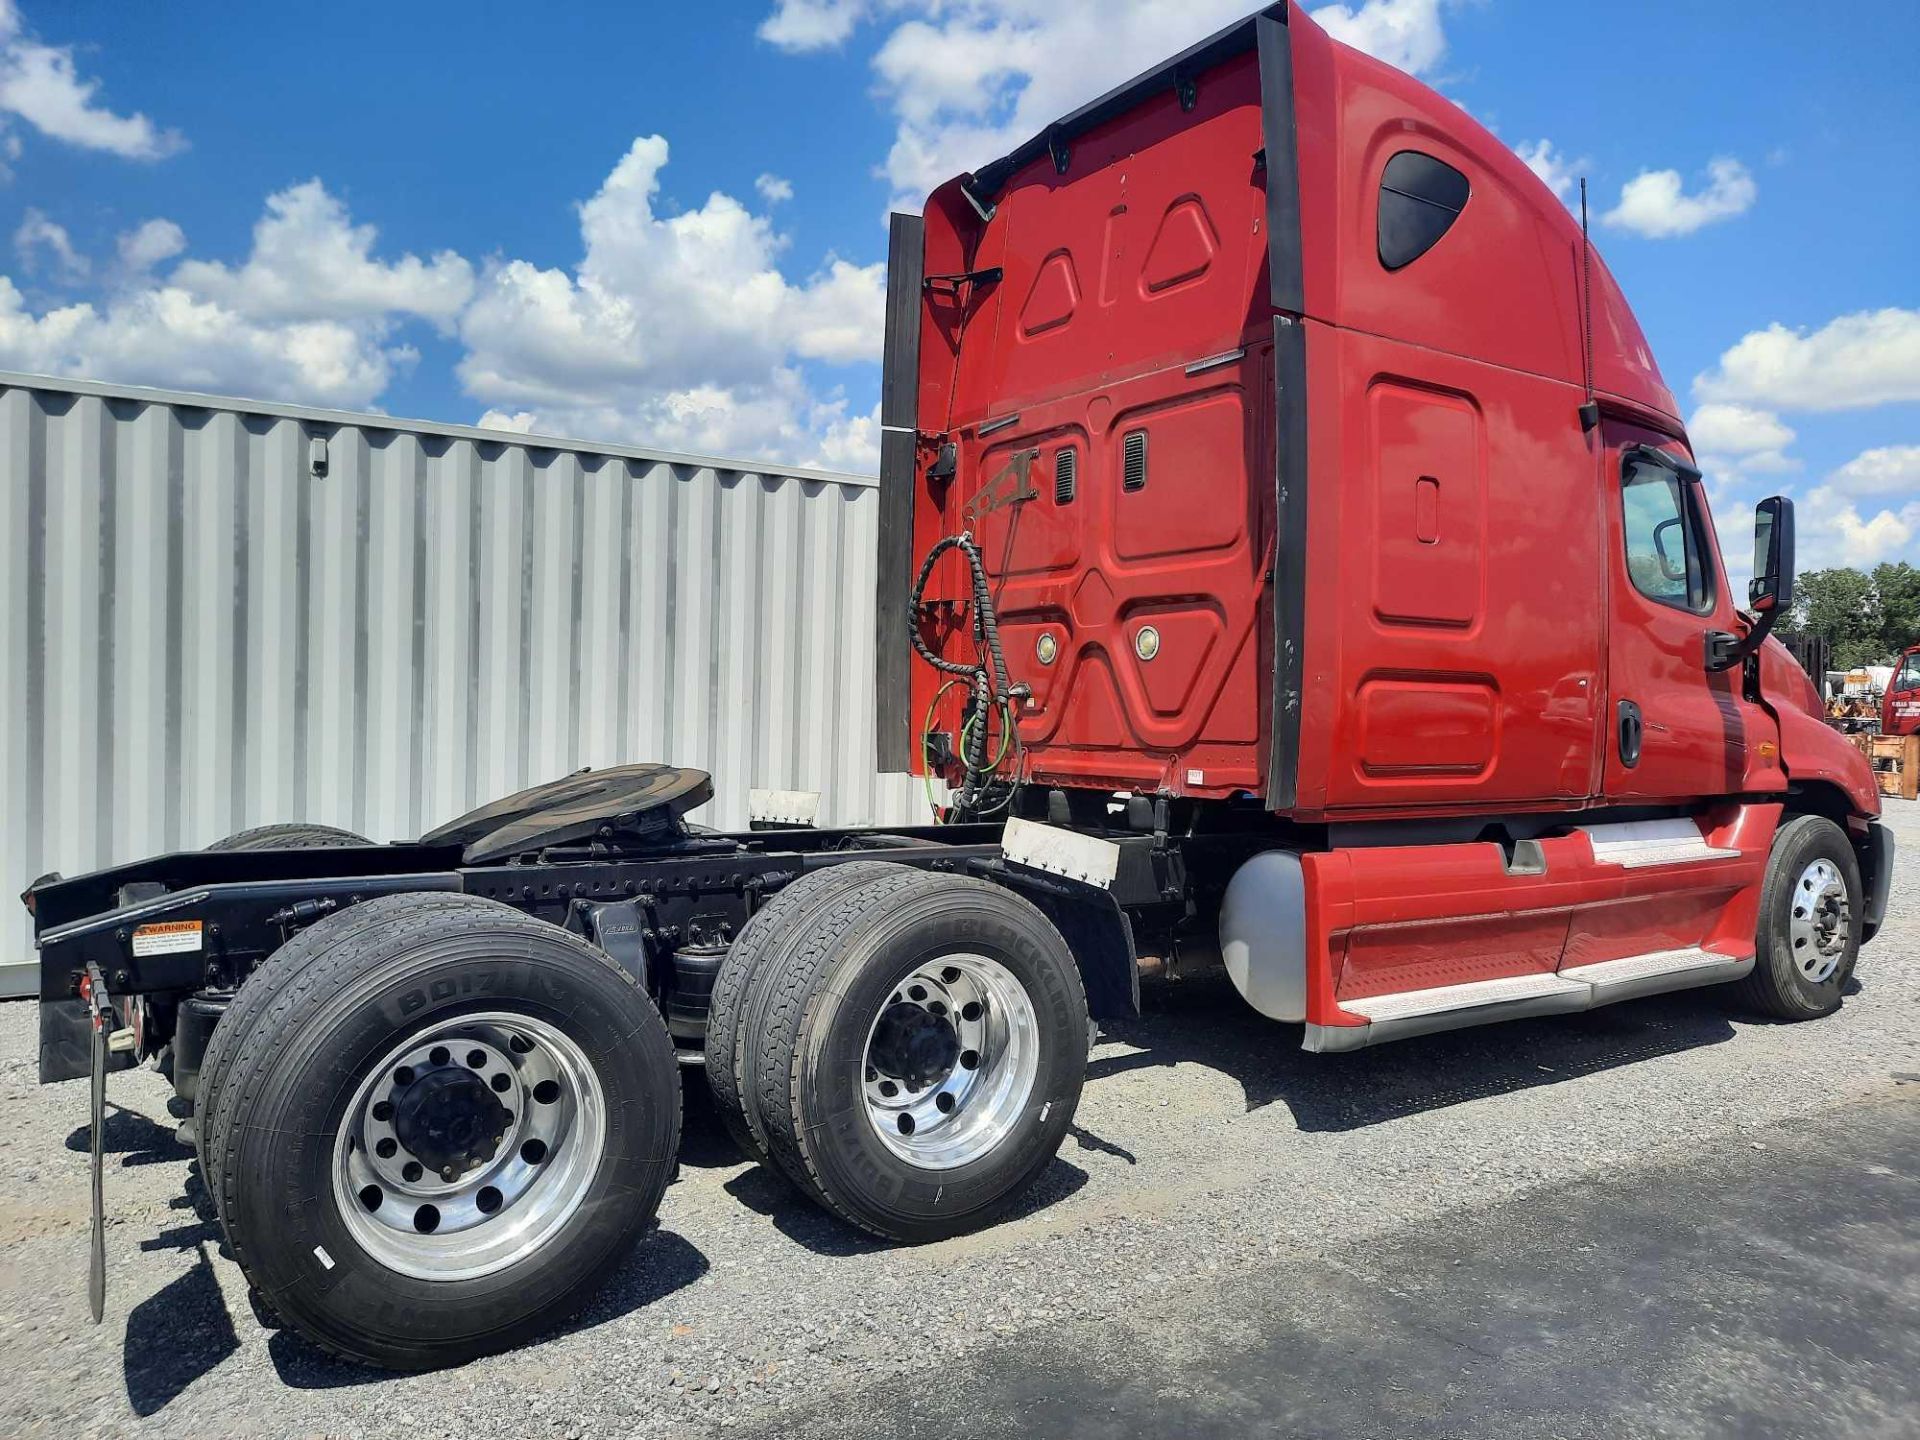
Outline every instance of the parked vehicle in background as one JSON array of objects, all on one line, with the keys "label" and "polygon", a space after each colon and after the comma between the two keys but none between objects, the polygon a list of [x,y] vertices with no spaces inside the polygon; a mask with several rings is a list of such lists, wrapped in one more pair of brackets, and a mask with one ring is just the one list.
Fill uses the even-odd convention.
[{"label": "parked vehicle in background", "polygon": [[1879,717],[1881,733],[1891,736],[1902,736],[1920,733],[1920,644],[1915,644],[1902,653],[1898,659],[1884,693]]},{"label": "parked vehicle in background", "polygon": [[675,1166],[682,1069],[701,1070],[740,1149],[847,1223],[897,1242],[935,1241],[994,1221],[1050,1161],[1074,1117],[1092,1021],[1135,1012],[1142,968],[1217,956],[1248,1003],[1316,1053],[1717,983],[1782,1021],[1830,1015],[1884,913],[1892,850],[1866,758],[1827,725],[1815,685],[1769,631],[1793,599],[1793,506],[1777,496],[1757,506],[1751,589],[1732,593],[1677,406],[1620,291],[1568,209],[1498,139],[1433,91],[1337,42],[1289,3],[1267,7],[1083,108],[891,222],[880,527],[879,762],[946,787],[929,826],[815,830],[805,796],[764,795],[765,829],[713,834],[685,821],[712,791],[704,773],[625,765],[512,796],[404,844],[285,832],[29,887],[41,957],[41,1080],[56,1082],[141,1056],[171,1066],[234,1258],[288,1324],[336,1353],[403,1369],[450,1362],[526,1340],[577,1307],[650,1217]]}]

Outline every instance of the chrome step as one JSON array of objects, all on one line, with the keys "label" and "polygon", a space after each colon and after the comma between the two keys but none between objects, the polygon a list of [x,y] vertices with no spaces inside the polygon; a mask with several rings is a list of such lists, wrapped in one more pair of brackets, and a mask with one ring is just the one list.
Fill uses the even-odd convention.
[{"label": "chrome step", "polygon": [[1583,1008],[1588,997],[1585,987],[1548,972],[1388,994],[1342,1002],[1342,1008],[1376,1023],[1403,1020],[1498,1004],[1512,1004],[1538,999],[1569,997],[1579,1002],[1569,1008]]},{"label": "chrome step", "polygon": [[1591,985],[1597,1004],[1739,979],[1751,971],[1754,957],[1733,958],[1695,947],[1657,952],[1567,968],[1559,972],[1562,977]]},{"label": "chrome step", "polygon": [[1313,1052],[1349,1051],[1389,1040],[1517,1018],[1580,1011],[1641,996],[1737,980],[1752,971],[1754,957],[1731,958],[1695,947],[1654,952],[1573,967],[1559,972],[1504,977],[1469,983],[1381,995],[1341,1002],[1341,1009],[1369,1022],[1358,1026],[1307,1025],[1302,1047]]},{"label": "chrome step", "polygon": [[1587,835],[1596,862],[1631,869],[1738,857],[1739,850],[1712,846],[1692,819],[1680,818],[1581,826]]}]

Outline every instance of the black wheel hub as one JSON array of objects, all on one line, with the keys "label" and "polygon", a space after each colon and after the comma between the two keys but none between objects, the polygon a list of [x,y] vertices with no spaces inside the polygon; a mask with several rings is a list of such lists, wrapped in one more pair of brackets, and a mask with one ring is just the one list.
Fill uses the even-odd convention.
[{"label": "black wheel hub", "polygon": [[910,1091],[921,1091],[952,1072],[961,1052],[959,1037],[950,1021],[921,1007],[904,1001],[887,1007],[876,1023],[868,1058],[878,1071],[901,1082]]},{"label": "black wheel hub", "polygon": [[408,1083],[394,1098],[394,1132],[401,1145],[425,1166],[449,1180],[493,1156],[508,1124],[508,1114],[481,1078],[465,1068],[451,1066],[434,1069]]}]

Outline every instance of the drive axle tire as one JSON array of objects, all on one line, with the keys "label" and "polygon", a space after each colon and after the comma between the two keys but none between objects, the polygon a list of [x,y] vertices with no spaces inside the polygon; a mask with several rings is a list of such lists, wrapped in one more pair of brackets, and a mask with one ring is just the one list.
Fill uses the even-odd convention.
[{"label": "drive axle tire", "polygon": [[767,963],[796,929],[804,927],[811,916],[860,884],[901,867],[873,861],[850,861],[806,875],[788,885],[751,918],[732,943],[716,977],[711,995],[705,1050],[705,1065],[710,1091],[723,1124],[743,1156],[771,1169],[758,1110],[748,1111],[747,1100],[750,1086],[744,1075],[742,1038],[748,1017],[763,994]]},{"label": "drive axle tire", "polygon": [[219,1174],[225,1225],[235,1260],[269,1305],[306,1339],[351,1360],[407,1371],[452,1364],[524,1343],[574,1312],[651,1221],[675,1165],[681,1116],[677,1067],[665,1022],[640,985],[608,956],[558,928],[492,901],[411,894],[357,907],[362,921],[327,934],[240,1036],[207,1137]]},{"label": "drive axle tire", "polygon": [[218,852],[365,846],[376,843],[354,832],[325,825],[301,823],[275,823],[247,829],[228,836],[205,847],[207,851]]},{"label": "drive axle tire", "polygon": [[1760,905],[1755,968],[1735,989],[1742,1003],[1785,1021],[1820,1018],[1837,1010],[1857,959],[1864,917],[1864,895],[1857,858],[1845,833],[1833,821],[1813,814],[1789,818],[1775,834],[1764,878]]},{"label": "drive axle tire", "polygon": [[1088,1009],[1076,964],[1062,936],[1036,907],[1004,888],[971,878],[907,871],[865,882],[796,932],[767,976],[768,1003],[755,1031],[753,1076],[770,1152],[796,1182],[844,1220],[892,1240],[917,1243],[941,1239],[988,1224],[1016,1199],[1052,1160],[1073,1119],[1083,1082],[1088,1038]]},{"label": "drive axle tire", "polygon": [[249,974],[213,1030],[204,1053],[194,1101],[195,1138],[202,1178],[224,1226],[220,1155],[210,1144],[217,1108],[228,1071],[244,1037],[272,999],[317,954],[367,928],[387,924],[395,914],[417,915],[431,909],[479,908],[492,903],[455,892],[416,892],[381,897],[326,916],[296,935]]}]

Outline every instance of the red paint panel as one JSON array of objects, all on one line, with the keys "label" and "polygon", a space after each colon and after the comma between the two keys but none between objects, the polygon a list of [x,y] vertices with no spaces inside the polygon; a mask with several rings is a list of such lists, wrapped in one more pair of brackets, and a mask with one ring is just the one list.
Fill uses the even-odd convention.
[{"label": "red paint panel", "polygon": [[1488,770],[1498,749],[1500,713],[1496,692],[1485,682],[1425,679],[1414,677],[1380,677],[1368,681],[1355,701],[1358,718],[1358,763],[1368,780],[1393,780],[1411,776],[1476,780]]},{"label": "red paint panel", "polygon": [[[1575,419],[1578,389],[1366,335],[1313,326],[1308,335],[1311,434],[1306,669],[1302,716],[1300,811],[1325,813],[1582,803],[1593,793],[1604,601],[1594,459]],[[1422,540],[1418,482],[1434,479],[1437,541]]]},{"label": "red paint panel", "polygon": [[1146,484],[1138,490],[1117,492],[1113,501],[1113,550],[1120,559],[1143,560],[1193,555],[1228,548],[1247,539],[1248,512],[1245,467],[1248,422],[1241,392],[1237,386],[1189,396],[1118,415],[1108,434],[1104,473],[1114,482],[1121,474],[1123,437],[1138,432],[1147,435]]},{"label": "red paint panel", "polygon": [[1072,317],[1079,303],[1079,285],[1071,254],[1066,250],[1055,251],[1042,262],[1020,316],[1020,335],[1030,340],[1067,323]]},{"label": "red paint panel", "polygon": [[[1376,383],[1369,395],[1375,483],[1373,567],[1375,618],[1383,625],[1466,627],[1478,617],[1483,601],[1486,542],[1483,497],[1486,483],[1479,411],[1467,398],[1391,382]],[[1447,507],[1444,537],[1440,518],[1443,499]]]}]

